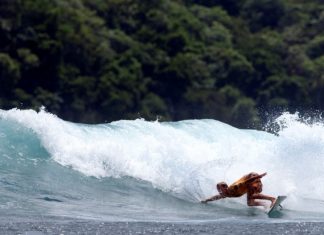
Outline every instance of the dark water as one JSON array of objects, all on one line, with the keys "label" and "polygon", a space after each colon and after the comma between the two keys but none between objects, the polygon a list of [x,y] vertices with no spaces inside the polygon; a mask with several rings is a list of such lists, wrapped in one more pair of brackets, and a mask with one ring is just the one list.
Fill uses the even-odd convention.
[{"label": "dark water", "polygon": [[239,222],[236,221],[232,222],[203,222],[189,223],[179,222],[175,223],[169,222],[110,222],[78,220],[52,218],[48,218],[41,221],[23,221],[0,222],[0,228],[1,234],[18,234],[31,235],[54,234],[112,234],[116,235],[133,234],[214,234],[324,234],[324,222],[287,222],[283,223],[278,221],[270,223],[255,222],[251,221]]}]

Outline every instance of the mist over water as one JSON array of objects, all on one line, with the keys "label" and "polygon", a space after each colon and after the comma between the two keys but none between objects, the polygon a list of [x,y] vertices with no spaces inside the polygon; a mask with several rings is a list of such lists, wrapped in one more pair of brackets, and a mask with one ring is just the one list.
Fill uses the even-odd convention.
[{"label": "mist over water", "polygon": [[324,128],[322,120],[311,124],[301,121],[297,114],[285,113],[275,120],[280,129],[275,135],[264,131],[238,129],[216,120],[187,120],[176,122],[151,122],[140,119],[134,120],[123,120],[105,124],[89,125],[67,122],[48,112],[12,109],[8,111],[0,110],[0,209],[7,213],[27,214],[54,215],[114,220],[204,220],[234,218],[242,219],[251,217],[263,219],[266,217],[262,210],[247,208],[245,197],[224,200],[201,206],[199,201],[216,193],[215,184],[220,181],[232,182],[252,171],[260,173],[267,172],[267,176],[263,178],[263,193],[270,195],[286,195],[284,219],[322,219],[324,215],[323,187],[324,171]]}]

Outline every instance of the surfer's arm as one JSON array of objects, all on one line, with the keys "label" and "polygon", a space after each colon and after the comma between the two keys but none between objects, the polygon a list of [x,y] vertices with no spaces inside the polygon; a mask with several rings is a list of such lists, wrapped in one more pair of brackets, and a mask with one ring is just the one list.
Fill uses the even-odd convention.
[{"label": "surfer's arm", "polygon": [[206,203],[212,201],[218,200],[226,197],[221,195],[220,195],[217,195],[213,196],[204,200],[201,201],[201,203]]}]

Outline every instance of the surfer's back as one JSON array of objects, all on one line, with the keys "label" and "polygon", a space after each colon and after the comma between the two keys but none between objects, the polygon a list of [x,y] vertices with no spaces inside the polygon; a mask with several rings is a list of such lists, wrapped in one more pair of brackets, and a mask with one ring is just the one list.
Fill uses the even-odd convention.
[{"label": "surfer's back", "polygon": [[249,182],[250,178],[258,174],[255,173],[253,172],[246,175],[245,175],[238,180],[231,184],[228,188],[229,193],[229,197],[239,197],[243,195],[248,192],[250,186],[254,187],[252,186],[255,184],[260,184],[261,182],[261,180],[260,179],[256,179],[251,182]]}]

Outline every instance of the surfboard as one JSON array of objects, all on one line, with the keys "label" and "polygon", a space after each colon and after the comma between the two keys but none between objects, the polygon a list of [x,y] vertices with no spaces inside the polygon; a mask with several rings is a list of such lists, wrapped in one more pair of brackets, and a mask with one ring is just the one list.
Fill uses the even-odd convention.
[{"label": "surfboard", "polygon": [[275,217],[277,216],[279,212],[282,208],[280,204],[282,202],[288,197],[286,196],[278,196],[275,203],[274,204],[267,213],[269,217]]}]

